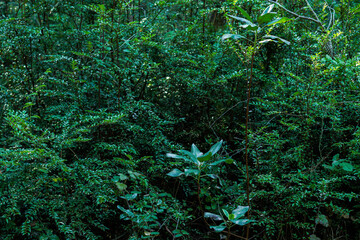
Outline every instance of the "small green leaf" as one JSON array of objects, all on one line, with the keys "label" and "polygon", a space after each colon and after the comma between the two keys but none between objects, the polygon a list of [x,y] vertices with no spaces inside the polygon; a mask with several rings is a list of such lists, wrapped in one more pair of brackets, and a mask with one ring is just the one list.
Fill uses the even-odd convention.
[{"label": "small green leaf", "polygon": [[219,215],[208,212],[205,212],[204,215],[205,218],[210,218],[215,221],[221,221],[223,220],[221,216]]},{"label": "small green leaf", "polygon": [[324,226],[324,227],[328,227],[329,225],[329,224],[328,220],[326,216],[322,214],[319,214],[315,220],[316,225],[317,224],[320,224]]},{"label": "small green leaf", "polygon": [[233,214],[229,214],[229,218],[228,216],[229,220],[234,220],[235,219],[235,215]]},{"label": "small green leaf", "polygon": [[213,154],[211,153],[213,152],[207,152],[207,153],[197,158],[200,162],[204,162],[210,160]]},{"label": "small green leaf", "polygon": [[183,172],[178,169],[174,169],[166,175],[169,175],[167,176],[174,177],[178,177],[184,174]]},{"label": "small green leaf", "polygon": [[219,178],[219,176],[215,174],[205,174],[208,176],[213,179],[215,179]]},{"label": "small green leaf", "polygon": [[261,15],[264,15],[271,12],[274,7],[274,4],[269,5],[266,9],[265,9]]},{"label": "small green leaf", "polygon": [[229,214],[227,210],[223,209],[222,210],[227,218],[229,218]]},{"label": "small green leaf", "polygon": [[222,232],[226,227],[226,225],[222,223],[223,224],[221,224],[217,226],[210,226],[211,229],[214,229],[215,232]]},{"label": "small green leaf", "polygon": [[117,182],[115,183],[117,187],[120,191],[122,191],[126,190],[127,186],[126,184]]},{"label": "small green leaf", "polygon": [[237,220],[232,220],[230,221],[237,225],[242,226],[246,225],[252,222],[256,222],[254,220],[244,219],[235,219]]}]

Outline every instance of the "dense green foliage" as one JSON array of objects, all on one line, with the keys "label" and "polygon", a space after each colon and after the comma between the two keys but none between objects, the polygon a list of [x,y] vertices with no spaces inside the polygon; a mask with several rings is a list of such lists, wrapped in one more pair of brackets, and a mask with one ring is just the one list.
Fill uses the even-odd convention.
[{"label": "dense green foliage", "polygon": [[[0,0],[0,239],[218,239],[356,239],[360,239],[360,24],[360,1],[340,0],[278,0],[208,1],[172,0],[151,1],[83,0]],[[198,149],[210,149],[205,155]]]}]

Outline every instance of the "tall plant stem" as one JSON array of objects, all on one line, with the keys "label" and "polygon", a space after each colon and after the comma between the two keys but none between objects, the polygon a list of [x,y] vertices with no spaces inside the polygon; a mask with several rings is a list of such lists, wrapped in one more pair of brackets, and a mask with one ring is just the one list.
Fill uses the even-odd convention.
[{"label": "tall plant stem", "polygon": [[[256,49],[255,45],[254,51],[251,56],[251,63],[250,74],[248,82],[247,100],[246,107],[246,123],[245,132],[245,150],[246,170],[246,179],[247,185],[246,189],[247,199],[248,206],[250,206],[250,196],[249,198],[250,192],[250,187],[249,180],[250,182],[249,173],[249,167],[248,154],[249,142],[248,138],[249,126],[249,109],[251,93],[251,86],[253,74],[253,68],[254,58]],[[249,237],[250,224],[248,224],[247,227],[246,239],[250,238]],[[248,210],[247,215],[248,220],[249,218],[249,211]]]}]

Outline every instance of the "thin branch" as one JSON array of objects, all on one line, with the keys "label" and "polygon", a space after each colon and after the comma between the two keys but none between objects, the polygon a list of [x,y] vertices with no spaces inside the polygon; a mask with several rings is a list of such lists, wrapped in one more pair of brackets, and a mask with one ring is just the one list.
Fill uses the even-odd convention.
[{"label": "thin branch", "polygon": [[[315,19],[313,18],[300,15],[287,9],[279,3],[271,0],[266,0],[269,2],[275,4],[287,12],[297,17],[298,18],[312,21],[316,23],[322,27],[323,28],[324,28],[322,23],[318,19]],[[311,7],[310,7],[312,11],[313,11]],[[317,16],[315,17],[317,18]]]}]

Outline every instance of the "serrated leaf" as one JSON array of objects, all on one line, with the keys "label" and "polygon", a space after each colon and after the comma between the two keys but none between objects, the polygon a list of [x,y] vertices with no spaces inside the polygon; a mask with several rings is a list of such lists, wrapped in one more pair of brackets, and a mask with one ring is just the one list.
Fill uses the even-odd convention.
[{"label": "serrated leaf", "polygon": [[235,218],[239,218],[244,216],[247,211],[249,210],[249,206],[238,206],[237,208],[232,211],[232,212],[235,216]]},{"label": "serrated leaf", "polygon": [[174,169],[166,175],[169,175],[167,176],[174,177],[178,177],[184,174],[183,172],[178,169]]},{"label": "serrated leaf", "polygon": [[219,215],[208,212],[205,212],[204,215],[205,218],[209,218],[215,221],[221,221],[223,220],[221,216]]}]

